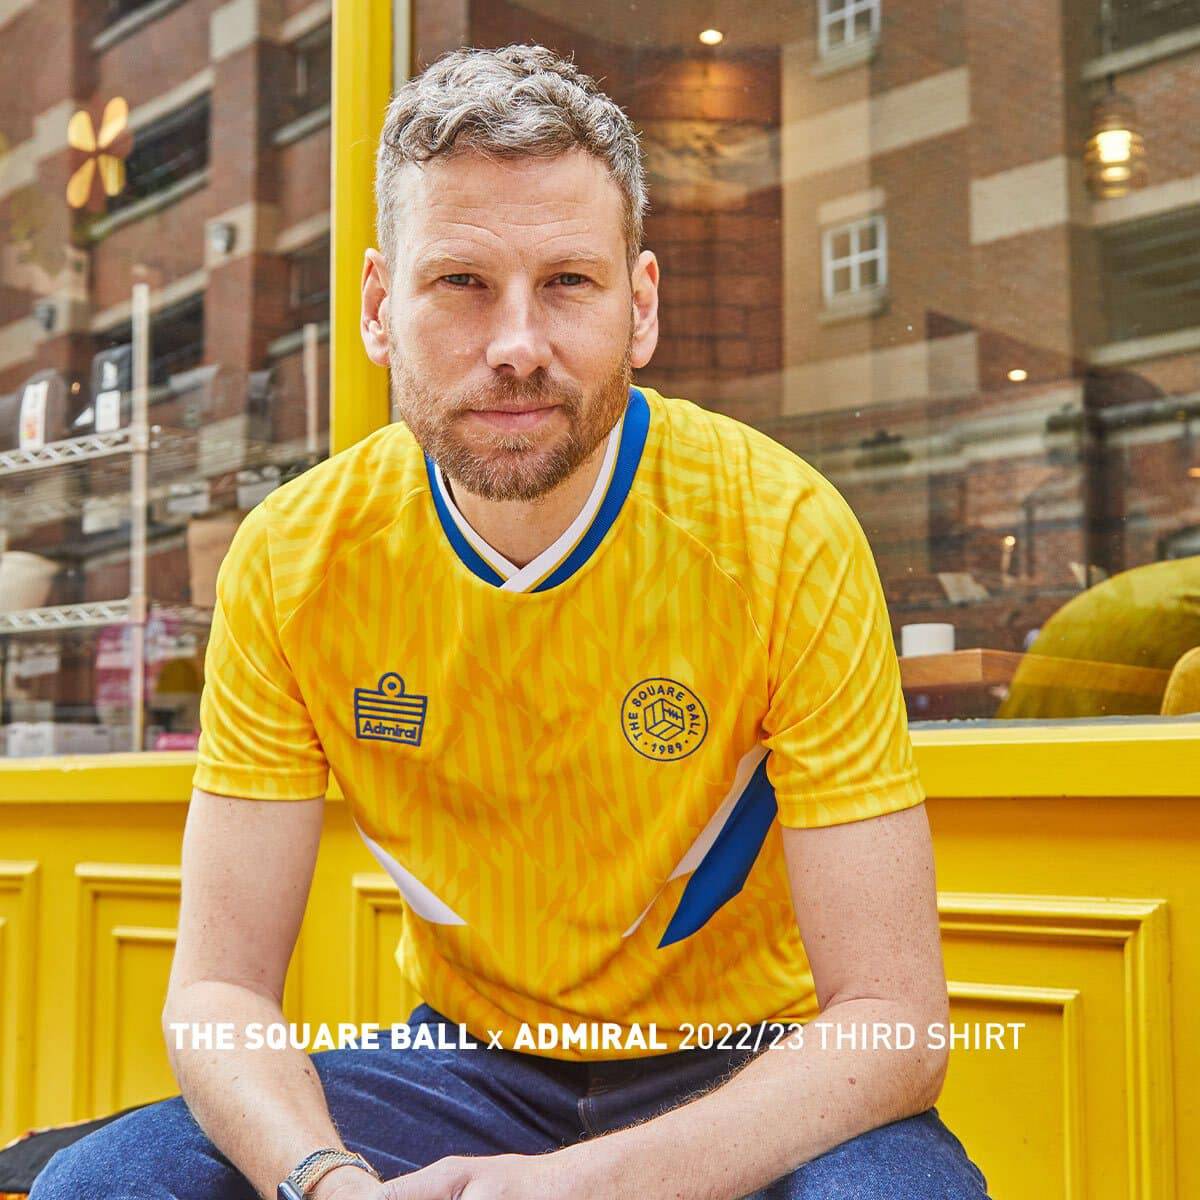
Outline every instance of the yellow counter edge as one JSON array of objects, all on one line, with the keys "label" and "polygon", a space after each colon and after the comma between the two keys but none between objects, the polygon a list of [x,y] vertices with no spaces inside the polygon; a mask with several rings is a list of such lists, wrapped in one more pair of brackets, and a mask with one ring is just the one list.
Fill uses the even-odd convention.
[{"label": "yellow counter edge", "polygon": [[[1096,726],[1084,722],[1026,728],[982,727],[913,730],[912,736],[920,775],[928,795],[945,798],[998,797],[1193,797],[1200,793],[1200,721],[1158,723],[1152,720],[1120,726]],[[187,802],[196,755],[190,752],[128,753],[0,760],[0,803],[152,803]],[[329,799],[341,799],[337,785],[331,785]]]}]

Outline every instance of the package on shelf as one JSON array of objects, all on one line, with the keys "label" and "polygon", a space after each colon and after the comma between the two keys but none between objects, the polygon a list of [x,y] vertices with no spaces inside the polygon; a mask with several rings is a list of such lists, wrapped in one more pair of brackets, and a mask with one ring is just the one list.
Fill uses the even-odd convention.
[{"label": "package on shelf", "polygon": [[187,527],[187,550],[188,554],[191,604],[210,608],[215,606],[216,598],[215,582],[218,571],[240,522],[240,513],[224,512],[209,516],[192,518]]},{"label": "package on shelf", "polygon": [[6,726],[6,753],[8,757],[36,757],[59,754],[106,753],[114,749],[114,730],[107,725],[88,723],[40,721],[36,722],[12,722]]},{"label": "package on shelf", "polygon": [[47,443],[62,440],[70,436],[72,399],[69,383],[59,371],[48,368],[37,372],[26,381],[19,391],[18,427],[15,445],[23,450],[38,450]]},{"label": "package on shelf", "polygon": [[0,450],[14,449],[18,445],[21,393],[17,392],[10,393],[0,393]]}]

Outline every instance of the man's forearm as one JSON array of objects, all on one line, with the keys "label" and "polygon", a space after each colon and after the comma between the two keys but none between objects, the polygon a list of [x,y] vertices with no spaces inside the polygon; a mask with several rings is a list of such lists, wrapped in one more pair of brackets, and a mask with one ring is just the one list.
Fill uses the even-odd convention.
[{"label": "man's forearm", "polygon": [[[257,1021],[264,1026],[284,1020],[281,1009],[273,999],[236,984],[203,981],[183,987],[169,997],[163,1017],[169,1057],[185,1100],[202,1130],[263,1196],[274,1197],[276,1186],[304,1155],[317,1148],[343,1145],[330,1116],[322,1088],[309,1056],[299,1049],[245,1049],[244,1027]],[[233,1025],[235,1049],[191,1049],[190,1029],[218,1025]],[[184,1024],[181,1049],[171,1024]]]},{"label": "man's forearm", "polygon": [[[925,1046],[926,1023],[943,1017],[922,1018],[892,1001],[861,999],[830,1005],[818,1020],[829,1027],[825,1048],[809,1026],[802,1049],[777,1046],[759,1055],[722,1085],[688,1103],[641,1124],[570,1148],[562,1153],[577,1156],[580,1170],[589,1177],[604,1179],[609,1200],[731,1200],[751,1194],[827,1150],[873,1128],[925,1110],[935,1102],[945,1072],[945,1056]],[[836,1026],[871,1026],[874,1021],[892,1027],[904,1021],[917,1027],[916,1045],[910,1050],[837,1049]]]}]

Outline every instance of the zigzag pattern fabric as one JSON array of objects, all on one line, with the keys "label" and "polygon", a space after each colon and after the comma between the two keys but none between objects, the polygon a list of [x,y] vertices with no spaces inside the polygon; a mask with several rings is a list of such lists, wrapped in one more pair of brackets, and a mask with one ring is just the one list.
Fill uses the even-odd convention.
[{"label": "zigzag pattern fabric", "polygon": [[[608,1021],[649,1027],[674,1049],[688,1024],[811,1019],[818,1006],[791,899],[779,827],[809,828],[865,819],[921,803],[895,651],[879,576],[865,534],[843,497],[813,466],[753,429],[690,403],[637,387],[610,442],[597,486],[569,533],[521,571],[469,537],[441,478],[403,424],[390,424],[275,491],[243,520],[218,577],[218,602],[206,659],[196,786],[220,794],[283,802],[322,795],[333,775],[367,844],[406,900],[396,962],[418,995],[477,1034],[502,1028],[509,1047],[520,1024]],[[566,1049],[565,1058],[619,1057],[619,1053]]]}]

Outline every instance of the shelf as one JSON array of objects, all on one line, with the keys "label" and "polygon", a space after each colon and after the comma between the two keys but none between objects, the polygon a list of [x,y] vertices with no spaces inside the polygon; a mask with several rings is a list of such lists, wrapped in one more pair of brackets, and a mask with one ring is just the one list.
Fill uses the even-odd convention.
[{"label": "shelf", "polygon": [[927,655],[900,657],[902,686],[905,691],[941,692],[1012,685],[1020,668],[1020,682],[1028,686],[1090,689],[1150,697],[1162,697],[1170,671],[1125,664],[1100,662],[979,648]]},{"label": "shelf", "polygon": [[[129,624],[133,621],[131,605],[128,597],[114,600],[19,610],[0,614],[0,635],[13,634],[42,633]],[[212,610],[197,606],[179,604],[151,603],[150,616],[172,618],[186,624],[207,628],[211,624]]]},{"label": "shelf", "polygon": [[82,462],[129,451],[133,445],[129,426],[105,434],[91,434],[49,443],[38,449],[26,450],[17,449],[0,450],[0,476],[11,475],[68,463]]},{"label": "shelf", "polygon": [[[242,470],[258,470],[268,466],[284,468],[300,463],[311,457],[304,437],[273,443],[239,436],[203,436],[199,431],[151,428],[148,457],[151,478],[147,490],[147,504],[169,499],[173,485],[183,482],[201,483]],[[39,495],[32,479],[25,488],[0,492],[0,524],[7,528],[10,540],[18,540],[43,525],[80,515],[84,500],[103,498],[128,505],[129,487],[91,491],[80,495],[75,484],[62,490],[73,494]],[[38,451],[0,451],[0,484],[18,475],[28,478],[30,472],[64,464],[80,463],[130,450],[129,428],[114,433],[52,443]],[[327,453],[328,435],[323,432],[318,441],[317,462]],[[95,443],[108,443],[109,439],[123,439],[123,444],[100,449]]]}]

